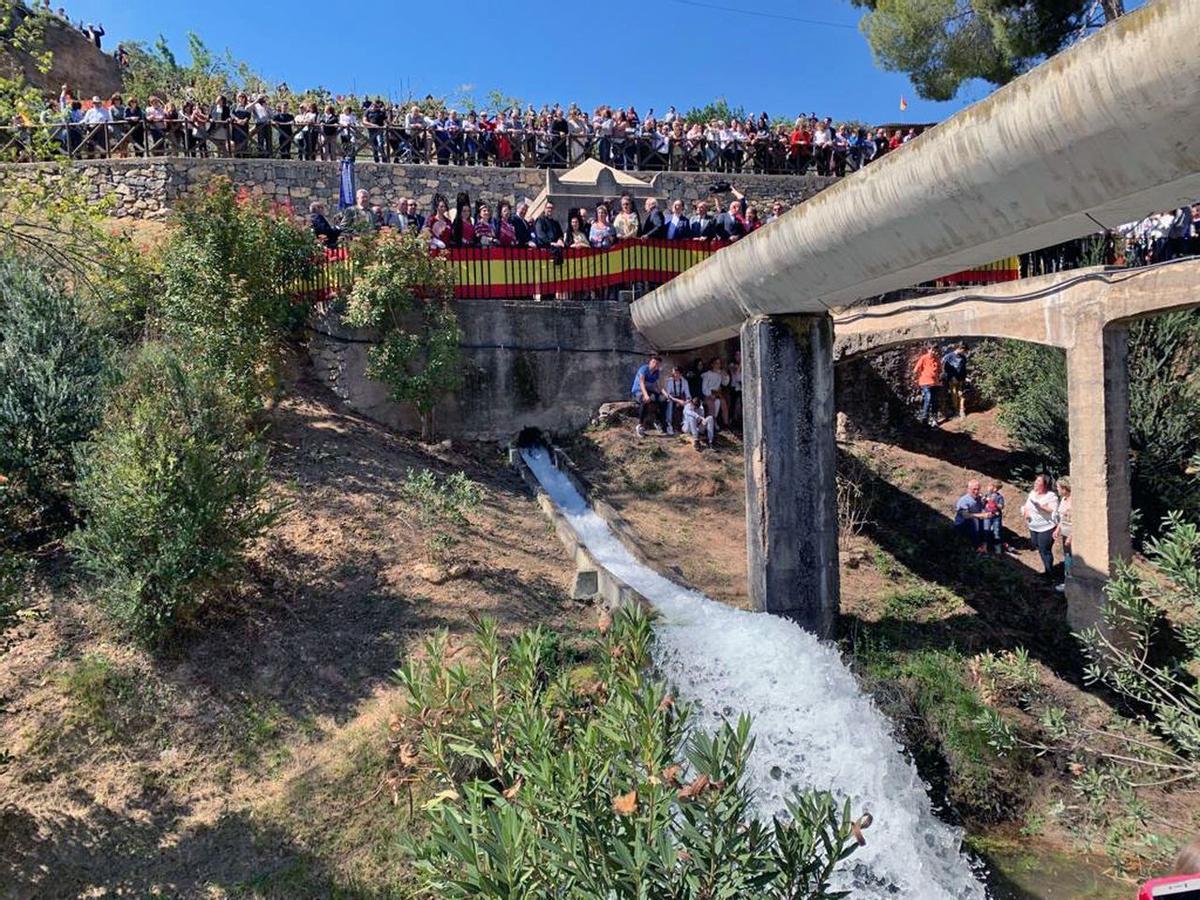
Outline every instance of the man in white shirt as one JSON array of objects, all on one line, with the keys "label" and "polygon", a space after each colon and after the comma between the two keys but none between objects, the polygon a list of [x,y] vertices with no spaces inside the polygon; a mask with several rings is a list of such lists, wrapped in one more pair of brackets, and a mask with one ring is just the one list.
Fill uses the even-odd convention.
[{"label": "man in white shirt", "polygon": [[85,126],[89,126],[84,132],[85,136],[84,145],[89,155],[102,148],[106,153],[110,142],[109,125],[112,121],[111,111],[104,106],[100,96],[93,96],[91,105],[83,114],[82,122]]},{"label": "man in white shirt", "polygon": [[271,124],[272,110],[269,106],[265,95],[259,95],[250,108],[250,115],[253,123],[257,141],[258,152],[261,157],[271,157],[273,146]]},{"label": "man in white shirt", "polygon": [[112,119],[111,114],[108,108],[104,106],[100,96],[94,96],[92,99],[92,105],[84,112],[83,122],[90,125],[105,124],[111,123]]}]

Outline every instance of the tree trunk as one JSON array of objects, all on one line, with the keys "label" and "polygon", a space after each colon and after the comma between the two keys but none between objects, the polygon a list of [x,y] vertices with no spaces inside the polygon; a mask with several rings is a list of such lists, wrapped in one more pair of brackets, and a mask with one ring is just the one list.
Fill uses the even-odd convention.
[{"label": "tree trunk", "polygon": [[1125,13],[1124,0],[1099,0],[1104,13],[1106,23],[1112,21],[1121,16]]}]

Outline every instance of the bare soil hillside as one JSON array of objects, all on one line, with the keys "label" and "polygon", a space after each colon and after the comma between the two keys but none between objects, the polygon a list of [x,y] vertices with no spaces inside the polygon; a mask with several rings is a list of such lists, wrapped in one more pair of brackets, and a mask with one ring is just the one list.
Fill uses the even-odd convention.
[{"label": "bare soil hillside", "polygon": [[[4,639],[0,663],[0,896],[17,898],[96,896],[405,896],[399,845],[409,812],[382,785],[388,766],[387,723],[400,698],[390,673],[431,635],[444,628],[458,644],[478,614],[496,617],[507,631],[544,623],[572,638],[582,613],[566,596],[572,569],[527,491],[496,450],[425,448],[336,408],[320,387],[304,382],[268,415],[275,495],[290,506],[255,552],[244,581],[168,653],[156,657],[123,643],[83,595],[56,588],[55,570],[68,563],[49,559],[33,608]],[[421,536],[399,487],[410,467],[446,472],[463,469],[484,487],[484,500],[454,553],[470,570],[462,577],[434,585],[413,573],[422,556]]]}]

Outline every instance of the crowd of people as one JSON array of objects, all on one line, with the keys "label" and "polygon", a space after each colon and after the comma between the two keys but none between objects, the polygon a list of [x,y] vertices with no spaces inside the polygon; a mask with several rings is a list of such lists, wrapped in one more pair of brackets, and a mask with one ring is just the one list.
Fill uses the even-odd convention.
[{"label": "crowd of people", "polygon": [[664,378],[661,355],[653,354],[636,370],[630,389],[630,396],[635,405],[637,416],[636,434],[643,439],[650,430],[671,435],[678,432],[691,438],[695,450],[714,449],[717,432],[724,430],[741,431],[742,397],[741,351],[736,351],[728,362],[719,357],[703,360],[695,357],[686,367],[675,364]]},{"label": "crowd of people", "polygon": [[1143,265],[1170,260],[1185,256],[1200,255],[1200,200],[1176,209],[1151,214],[1140,220],[1122,226],[1117,232],[1125,239],[1125,260],[1127,265]]},{"label": "crowd of people", "polygon": [[643,117],[635,107],[600,106],[587,113],[574,104],[462,113],[428,101],[418,104],[341,97],[319,101],[281,96],[272,104],[265,93],[240,92],[207,100],[196,97],[79,97],[65,84],[57,98],[48,98],[38,124],[50,130],[63,151],[74,157],[171,155],[260,157],[334,160],[369,153],[374,161],[452,165],[567,167],[592,157],[620,169],[734,172],[790,172],[840,176],[861,167],[918,136],[920,127],[870,129],[835,123],[831,117],[800,115],[790,123],[774,122],[766,115],[689,122],[672,107],[659,118],[651,108]]},{"label": "crowd of people", "polygon": [[694,202],[690,218],[681,199],[672,201],[669,214],[662,211],[656,198],[646,198],[640,211],[631,194],[601,201],[592,210],[584,207],[568,209],[563,228],[553,202],[545,201],[538,216],[532,216],[529,201],[500,199],[493,204],[479,198],[473,204],[467,192],[459,193],[452,207],[445,195],[435,195],[431,208],[423,214],[413,198],[402,198],[394,209],[372,199],[367,189],[357,190],[354,204],[341,211],[336,223],[331,222],[324,204],[315,200],[310,206],[310,224],[315,235],[330,249],[336,249],[344,236],[387,228],[418,233],[428,240],[431,249],[474,247],[538,248],[554,252],[575,248],[608,248],[626,240],[643,238],[693,242],[736,241],[782,215],[786,208],[781,202],[772,203],[770,215],[761,218],[757,207],[736,197],[721,211],[719,196]]}]

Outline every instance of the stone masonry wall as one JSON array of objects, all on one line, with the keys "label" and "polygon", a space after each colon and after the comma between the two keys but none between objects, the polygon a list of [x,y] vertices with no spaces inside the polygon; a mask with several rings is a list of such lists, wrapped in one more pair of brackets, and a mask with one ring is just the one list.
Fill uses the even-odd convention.
[{"label": "stone masonry wall", "polygon": [[[335,210],[339,186],[339,171],[337,162],[288,160],[158,158],[150,159],[83,160],[68,164],[88,185],[93,199],[115,196],[115,217],[155,218],[166,215],[179,198],[204,187],[220,174],[231,178],[236,186],[259,191],[277,202],[290,202],[298,213],[306,213],[309,202],[319,198]],[[369,191],[373,200],[390,206],[403,197],[413,197],[425,211],[437,192],[451,199],[460,189],[494,203],[502,199],[534,198],[546,184],[546,172],[536,169],[379,164],[360,160],[356,165],[356,185]],[[790,206],[809,198],[835,180],[814,175],[797,176],[712,173],[657,172],[658,195],[664,199],[682,198],[686,203],[709,196],[709,187],[724,180],[756,202],[764,219],[772,202],[779,200]],[[45,175],[56,178],[62,167],[54,163],[0,163],[0,191],[19,190],[20,181]],[[657,173],[634,173],[648,182]]]}]

